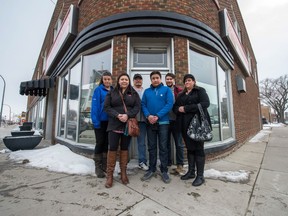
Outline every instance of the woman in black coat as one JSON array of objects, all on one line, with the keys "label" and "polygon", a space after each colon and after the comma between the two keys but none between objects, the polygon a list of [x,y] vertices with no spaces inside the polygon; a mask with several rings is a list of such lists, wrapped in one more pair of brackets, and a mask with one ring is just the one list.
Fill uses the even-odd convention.
[{"label": "woman in black coat", "polygon": [[[108,128],[107,126],[108,135],[109,149],[107,159],[107,180],[105,186],[108,188],[112,187],[113,181],[113,175],[115,167],[116,161],[117,150],[120,143],[120,158],[121,180],[123,184],[129,183],[126,171],[127,167],[128,159],[128,148],[131,138],[129,135],[124,134],[125,129],[128,118],[135,117],[140,110],[141,104],[140,98],[138,94],[131,85],[130,78],[128,74],[124,73],[118,77],[116,87],[108,93],[105,99],[104,105],[104,109],[108,116]],[[126,111],[123,104],[124,102],[126,107],[127,111]]]},{"label": "woman in black coat", "polygon": [[181,177],[182,180],[186,180],[188,179],[195,178],[195,162],[196,164],[197,172],[197,176],[191,185],[195,186],[199,186],[204,183],[204,171],[205,161],[204,142],[200,141],[193,141],[187,134],[187,130],[189,126],[191,120],[197,112],[200,115],[197,104],[200,103],[210,123],[210,118],[207,109],[210,104],[209,98],[207,94],[205,89],[196,85],[195,77],[191,74],[186,74],[183,81],[185,86],[183,92],[179,93],[175,103],[173,107],[173,110],[176,115],[176,122],[177,126],[181,131],[187,150],[188,167],[189,165],[188,171],[185,175]]}]

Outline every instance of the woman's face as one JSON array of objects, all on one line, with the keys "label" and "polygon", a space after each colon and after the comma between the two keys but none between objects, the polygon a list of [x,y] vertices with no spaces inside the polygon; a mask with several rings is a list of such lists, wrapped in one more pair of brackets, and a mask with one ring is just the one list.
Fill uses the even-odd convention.
[{"label": "woman's face", "polygon": [[112,80],[111,76],[104,76],[102,77],[103,83],[103,85],[106,87],[110,87],[112,84]]},{"label": "woman's face", "polygon": [[120,88],[125,89],[128,87],[129,83],[129,78],[126,76],[121,76],[119,80],[119,84]]},{"label": "woman's face", "polygon": [[185,87],[190,90],[194,87],[195,83],[196,82],[191,79],[191,78],[187,78],[185,81]]}]

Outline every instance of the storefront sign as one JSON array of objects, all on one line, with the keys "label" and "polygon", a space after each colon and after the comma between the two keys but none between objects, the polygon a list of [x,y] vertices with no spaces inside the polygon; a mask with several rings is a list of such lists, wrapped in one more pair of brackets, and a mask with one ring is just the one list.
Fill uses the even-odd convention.
[{"label": "storefront sign", "polygon": [[77,35],[77,19],[76,21],[77,13],[77,8],[73,5],[71,5],[63,21],[62,25],[56,38],[51,48],[47,57],[45,70],[46,74],[56,58],[60,51],[63,51],[64,46],[71,37]]},{"label": "storefront sign", "polygon": [[239,39],[235,29],[233,25],[233,23],[227,11],[227,9],[224,9],[224,10],[220,12],[221,26],[221,36],[226,39],[227,39],[230,44],[232,47],[243,66],[247,75],[249,76],[250,72],[249,62],[245,51],[241,42]]}]

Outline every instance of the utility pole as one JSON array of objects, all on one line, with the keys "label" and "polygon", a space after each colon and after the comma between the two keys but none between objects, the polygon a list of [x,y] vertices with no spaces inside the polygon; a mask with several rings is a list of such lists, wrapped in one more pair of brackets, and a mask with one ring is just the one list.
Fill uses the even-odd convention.
[{"label": "utility pole", "polygon": [[3,92],[2,100],[1,105],[0,120],[0,126],[1,128],[2,118],[3,105],[5,93],[6,84],[5,80],[1,74],[0,76],[2,79],[4,83]]}]

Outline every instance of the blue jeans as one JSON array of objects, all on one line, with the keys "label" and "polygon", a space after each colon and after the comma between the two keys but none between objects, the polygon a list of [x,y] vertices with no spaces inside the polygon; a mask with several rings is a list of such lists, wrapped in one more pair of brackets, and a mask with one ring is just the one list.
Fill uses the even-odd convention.
[{"label": "blue jeans", "polygon": [[184,165],[184,145],[182,141],[182,137],[181,132],[177,129],[176,122],[174,121],[170,121],[168,136],[167,149],[168,147],[168,164],[172,164],[171,155],[171,133],[174,139],[176,150],[176,164],[179,165]]},{"label": "blue jeans", "polygon": [[[164,124],[166,125],[159,125],[158,130],[152,130],[151,126],[149,124],[147,127],[148,148],[149,154],[149,171],[155,172],[156,171],[157,159],[157,144],[158,142],[159,150],[159,156],[161,164],[160,167],[161,172],[168,172],[168,167],[167,169],[168,161],[168,151],[167,146],[168,136],[169,124]],[[156,141],[158,140],[159,142]]]},{"label": "blue jeans", "polygon": [[146,146],[145,142],[147,131],[147,124],[144,122],[138,122],[140,130],[140,134],[137,138],[138,152],[138,161],[139,163],[144,162],[145,164],[147,163],[146,154]]}]

